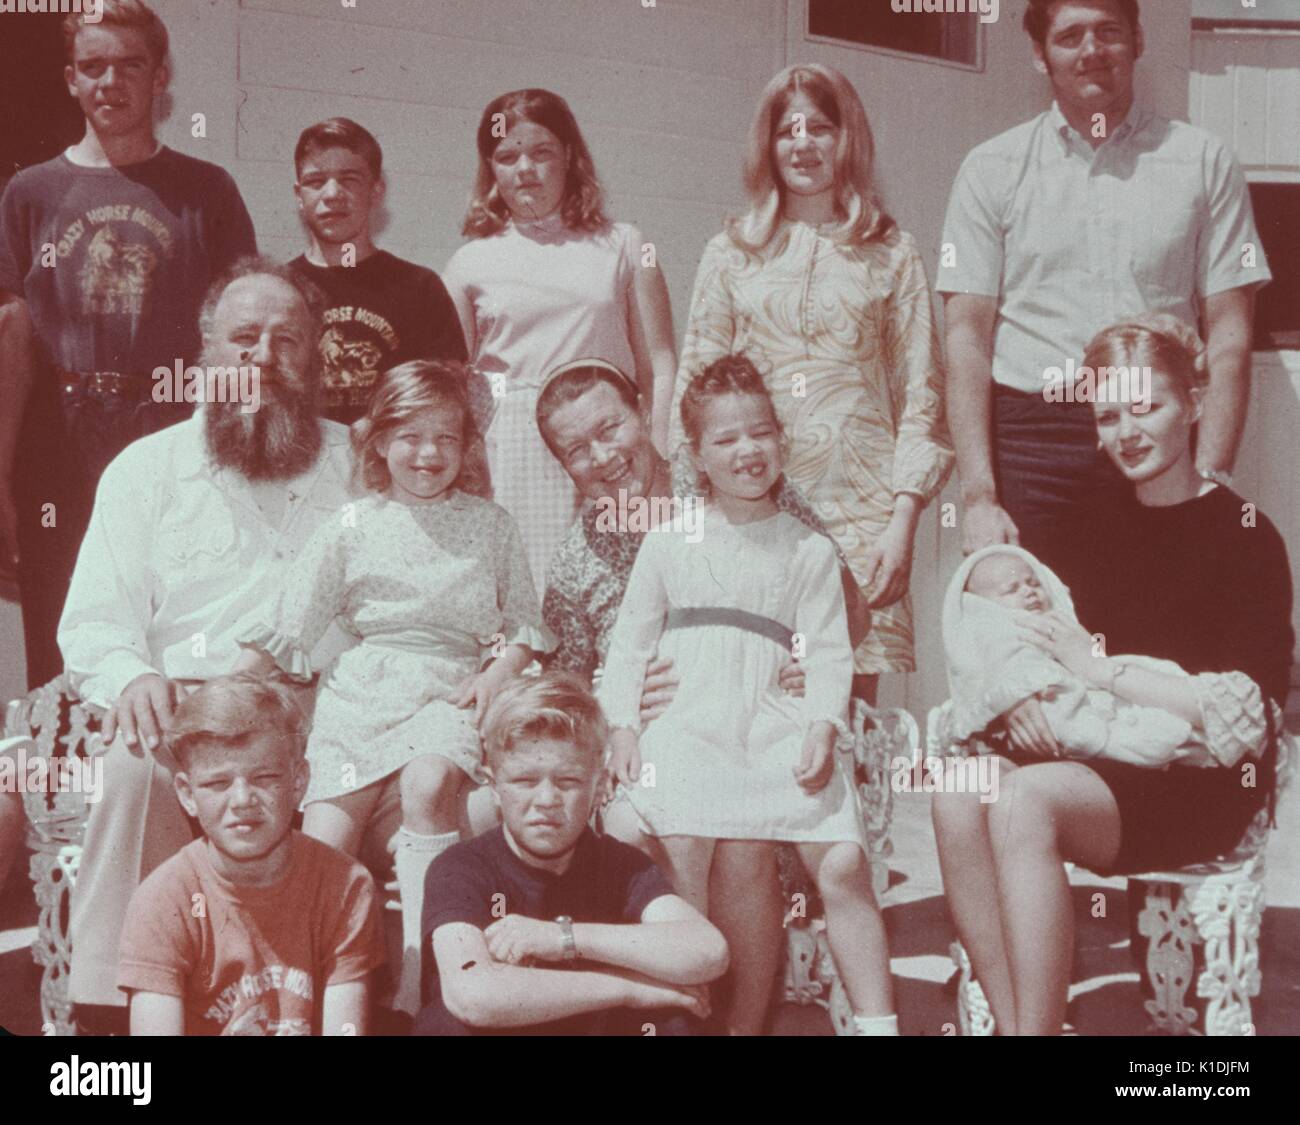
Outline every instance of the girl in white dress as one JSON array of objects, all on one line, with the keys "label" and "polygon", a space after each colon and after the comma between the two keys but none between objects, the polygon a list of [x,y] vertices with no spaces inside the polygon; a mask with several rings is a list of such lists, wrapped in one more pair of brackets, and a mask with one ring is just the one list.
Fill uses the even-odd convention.
[{"label": "girl in white dress", "polygon": [[295,678],[310,681],[309,653],[334,620],[359,639],[321,676],[307,751],[312,774],[305,800],[304,832],[355,856],[366,825],[378,810],[384,781],[400,771],[402,825],[396,838],[395,870],[401,894],[405,954],[395,1006],[413,1012],[418,1005],[420,926],[425,872],[436,856],[457,841],[461,799],[468,779],[478,780],[482,761],[476,721],[499,689],[550,645],[517,527],[502,507],[471,492],[488,490],[474,446],[479,440],[466,389],[468,371],[458,363],[414,361],[385,372],[366,417],[352,428],[359,467],[370,493],[325,522],[297,562],[269,620],[252,627],[240,640],[249,649],[238,666],[269,671],[275,664]]},{"label": "girl in white dress", "polygon": [[[781,428],[762,377],[746,357],[728,355],[695,377],[682,399],[682,419],[693,464],[708,487],[700,522],[684,518],[645,536],[612,635],[599,696],[612,728],[609,771],[623,786],[646,831],[662,845],[678,894],[707,912],[709,868],[716,839],[793,841],[825,903],[829,942],[862,1034],[896,1034],[884,926],[874,899],[851,777],[836,752],[837,741],[849,737],[846,722],[853,668],[837,555],[831,542],[777,508],[773,496],[783,461]],[[656,652],[674,662],[681,684],[666,711],[637,736],[639,705],[647,659]],[[777,686],[780,667],[791,650],[805,665],[806,694],[795,700]]]},{"label": "girl in white dress", "polygon": [[534,575],[541,576],[576,515],[578,498],[572,483],[543,443],[535,419],[535,405],[546,375],[556,366],[579,358],[598,357],[634,375],[642,398],[655,414],[668,409],[677,362],[667,287],[653,248],[634,225],[609,221],[593,160],[569,106],[561,97],[544,89],[524,89],[497,96],[484,110],[476,136],[479,169],[463,231],[470,239],[449,261],[442,276],[459,315],[472,365],[490,382],[496,410],[485,436],[495,498],[518,521]]}]

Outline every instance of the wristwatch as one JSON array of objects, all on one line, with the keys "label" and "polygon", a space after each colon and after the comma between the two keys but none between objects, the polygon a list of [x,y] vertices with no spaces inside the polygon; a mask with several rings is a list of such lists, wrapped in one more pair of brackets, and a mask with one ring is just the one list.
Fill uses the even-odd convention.
[{"label": "wristwatch", "polygon": [[578,959],[578,953],[574,936],[572,917],[562,914],[555,919],[561,930],[561,938],[563,953],[563,961],[574,961]]}]

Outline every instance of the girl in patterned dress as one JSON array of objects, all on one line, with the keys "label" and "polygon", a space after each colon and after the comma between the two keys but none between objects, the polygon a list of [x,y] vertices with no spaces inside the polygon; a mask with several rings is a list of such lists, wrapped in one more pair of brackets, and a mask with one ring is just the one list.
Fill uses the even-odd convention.
[{"label": "girl in patterned dress", "polygon": [[450,259],[443,278],[459,314],[471,362],[490,383],[496,410],[485,436],[495,498],[518,521],[534,575],[542,576],[576,514],[578,499],[571,481],[546,448],[536,427],[535,406],[546,375],[560,363],[595,356],[633,375],[644,400],[657,412],[668,410],[677,362],[667,285],[644,236],[633,224],[610,221],[591,155],[565,99],[544,89],[524,89],[500,95],[486,106],[477,131],[478,173],[463,231],[471,239]]},{"label": "girl in patterned dress", "polygon": [[[851,776],[836,758],[837,735],[848,739],[847,718],[853,663],[836,550],[831,542],[777,507],[773,495],[782,472],[782,430],[762,378],[749,359],[734,355],[714,362],[691,383],[680,405],[692,461],[708,487],[700,522],[664,524],[647,535],[637,557],[614,629],[598,695],[612,728],[609,772],[623,785],[646,833],[659,839],[678,893],[703,912],[708,910],[709,875],[716,840],[774,840],[794,843],[825,904],[829,942],[862,1034],[896,1034],[884,926],[874,898]],[[647,659],[656,652],[674,661],[681,684],[667,709],[638,736],[640,700]],[[777,686],[780,667],[791,650],[801,659],[806,675],[805,696],[797,701]]]},{"label": "girl in patterned dress", "polygon": [[[872,701],[879,673],[915,670],[911,606],[907,595],[914,542],[921,511],[940,491],[954,465],[943,413],[943,367],[925,270],[915,241],[882,210],[873,187],[873,140],[862,102],[845,76],[827,66],[788,67],[771,81],[761,99],[749,137],[745,174],[751,209],[707,243],[696,277],[674,398],[678,403],[693,375],[721,355],[744,351],[764,356],[763,373],[789,444],[785,473],[829,530],[850,566],[873,615],[871,629],[855,652],[855,694]],[[673,454],[683,441],[678,411],[673,410],[671,434],[654,434]]]},{"label": "girl in patterned dress", "polygon": [[497,691],[550,645],[517,526],[503,509],[477,493],[488,489],[473,448],[479,440],[466,389],[467,371],[457,363],[415,361],[385,372],[366,417],[354,426],[352,438],[369,496],[348,505],[322,526],[299,559],[270,617],[240,638],[248,650],[238,667],[270,670],[275,664],[294,678],[310,681],[309,653],[334,621],[358,639],[321,677],[307,751],[312,776],[305,799],[304,832],[355,856],[367,823],[377,812],[384,780],[400,773],[402,824],[396,837],[395,870],[401,895],[405,952],[396,1006],[411,1012],[418,1006],[420,926],[425,871],[436,856],[457,841],[462,793],[482,769],[477,721]]}]

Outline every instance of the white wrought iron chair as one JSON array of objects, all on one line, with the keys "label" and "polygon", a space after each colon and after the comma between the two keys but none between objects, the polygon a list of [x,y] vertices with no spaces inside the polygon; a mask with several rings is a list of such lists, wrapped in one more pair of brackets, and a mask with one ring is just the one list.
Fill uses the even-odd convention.
[{"label": "white wrought iron chair", "polygon": [[[1263,887],[1264,857],[1269,831],[1269,811],[1261,808],[1235,850],[1215,861],[1175,870],[1128,875],[1129,896],[1142,895],[1142,904],[1129,935],[1135,953],[1143,938],[1147,947],[1140,968],[1153,995],[1143,1003],[1156,1031],[1177,1035],[1246,1036],[1255,1034],[1250,1001],[1261,991],[1258,944],[1264,906]],[[958,990],[958,1021],[962,1035],[993,1035],[994,1018],[963,947],[955,941],[949,950],[960,975]],[[927,753],[950,754],[956,750],[947,732],[949,703],[930,710],[927,726]],[[1280,795],[1289,783],[1297,763],[1296,739],[1278,724],[1277,789]],[[1196,998],[1206,1001],[1200,1008],[1186,1002],[1194,976]]]},{"label": "white wrought iron chair", "polygon": [[[75,1035],[68,989],[70,946],[68,917],[70,894],[78,872],[88,811],[85,793],[49,786],[46,792],[24,792],[23,801],[27,824],[27,843],[33,850],[29,868],[39,913],[32,958],[41,966],[40,1007],[43,1032],[56,1035]],[[27,756],[39,755],[49,763],[64,757],[90,757],[90,740],[98,738],[101,712],[79,702],[62,675],[7,705],[3,737],[25,737]]]}]

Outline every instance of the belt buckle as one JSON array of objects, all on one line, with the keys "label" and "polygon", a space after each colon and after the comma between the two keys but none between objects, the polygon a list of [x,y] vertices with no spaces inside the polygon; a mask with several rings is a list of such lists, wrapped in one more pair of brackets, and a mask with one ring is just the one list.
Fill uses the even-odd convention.
[{"label": "belt buckle", "polygon": [[109,396],[121,397],[124,392],[124,379],[120,372],[91,372],[87,378],[87,386],[91,393],[101,397]]}]

